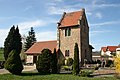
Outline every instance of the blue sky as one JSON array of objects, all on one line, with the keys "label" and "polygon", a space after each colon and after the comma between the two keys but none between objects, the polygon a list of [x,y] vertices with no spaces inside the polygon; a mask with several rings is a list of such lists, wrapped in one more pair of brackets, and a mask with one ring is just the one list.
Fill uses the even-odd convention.
[{"label": "blue sky", "polygon": [[103,46],[112,45],[114,46],[120,44],[120,35],[119,37],[120,31],[120,0],[0,0],[0,46],[3,46],[5,38],[6,38],[10,28],[13,26],[11,25],[18,25],[20,30],[21,35],[27,35],[29,30],[30,30],[30,27],[33,27],[36,33],[37,42],[38,41],[51,40],[58,39],[56,38],[57,24],[55,24],[59,21],[63,13],[64,12],[68,12],[77,11],[81,9],[81,8],[85,8],[86,12],[86,14],[90,29],[90,43],[95,49],[93,50],[101,50],[99,49]]}]

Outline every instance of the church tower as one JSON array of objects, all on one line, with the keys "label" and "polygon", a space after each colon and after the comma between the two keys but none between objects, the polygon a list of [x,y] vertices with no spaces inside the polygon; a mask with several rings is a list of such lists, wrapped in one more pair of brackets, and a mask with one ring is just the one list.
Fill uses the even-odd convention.
[{"label": "church tower", "polygon": [[74,49],[75,43],[77,43],[79,48],[79,58],[81,63],[83,64],[86,59],[89,62],[93,61],[92,60],[92,54],[90,49],[89,40],[89,28],[87,20],[85,13],[85,9],[80,9],[82,10],[68,13],[64,12],[62,17],[58,23],[57,32],[57,47],[61,52],[65,58],[66,59],[75,57],[74,56]]}]

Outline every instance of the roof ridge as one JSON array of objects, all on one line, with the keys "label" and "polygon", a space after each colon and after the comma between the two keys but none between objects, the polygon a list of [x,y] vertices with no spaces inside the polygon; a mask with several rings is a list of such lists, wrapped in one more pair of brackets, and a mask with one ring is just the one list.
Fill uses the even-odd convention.
[{"label": "roof ridge", "polygon": [[56,40],[51,40],[47,41],[39,41],[35,43],[38,43],[41,42],[39,43],[43,42],[47,42],[58,41]]}]

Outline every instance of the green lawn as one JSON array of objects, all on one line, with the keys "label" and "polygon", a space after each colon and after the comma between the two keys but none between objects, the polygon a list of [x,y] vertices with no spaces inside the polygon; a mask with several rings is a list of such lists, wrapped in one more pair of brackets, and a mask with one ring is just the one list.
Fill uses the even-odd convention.
[{"label": "green lawn", "polygon": [[0,49],[0,61],[4,60],[3,49]]},{"label": "green lawn", "polygon": [[37,73],[24,73],[20,76],[10,74],[6,74],[0,75],[0,80],[120,80],[115,78],[116,77],[106,77],[98,78],[94,78],[90,77],[92,78],[86,77],[73,76],[72,74],[58,74],[44,75],[40,75]]}]

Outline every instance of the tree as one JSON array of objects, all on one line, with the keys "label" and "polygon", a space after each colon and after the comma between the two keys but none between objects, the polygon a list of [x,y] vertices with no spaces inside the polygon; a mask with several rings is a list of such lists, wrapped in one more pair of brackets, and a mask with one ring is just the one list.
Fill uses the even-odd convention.
[{"label": "tree", "polygon": [[36,68],[40,74],[49,74],[50,73],[51,61],[51,56],[52,54],[50,50],[48,49],[43,49],[41,53],[38,57],[38,60],[36,64]]},{"label": "tree", "polygon": [[51,65],[52,73],[54,73],[54,74],[58,72],[58,67],[57,66],[58,64],[56,63],[58,63],[56,50],[54,47],[54,53],[52,54]]},{"label": "tree", "polygon": [[6,39],[5,38],[4,47],[5,47],[4,50],[5,64],[5,69],[6,69],[13,74],[20,74],[23,69],[23,68],[19,54],[20,54],[22,46],[21,37],[20,33],[19,32],[18,25],[16,29],[15,28],[14,24],[12,28],[11,28],[9,33]]},{"label": "tree", "polygon": [[15,43],[14,44],[14,48],[17,52],[19,55],[21,52],[22,47],[22,43],[21,40],[22,42],[21,36],[19,32],[18,25],[17,27],[14,34],[15,34],[14,39]]},{"label": "tree", "polygon": [[33,29],[33,27],[31,27],[31,29],[28,33],[28,35],[26,39],[25,46],[25,51],[26,51],[36,42],[35,33]]},{"label": "tree", "polygon": [[23,68],[23,66],[19,55],[16,50],[12,50],[9,54],[8,57],[7,61],[6,59],[4,66],[6,70],[7,69],[10,73],[18,75],[22,72]]},{"label": "tree", "polygon": [[15,30],[15,26],[13,24],[13,28],[12,26],[7,37],[5,40],[4,45],[4,57],[6,61],[7,59],[9,54],[13,49],[14,45],[13,47],[14,40]]},{"label": "tree", "polygon": [[73,68],[73,73],[74,75],[78,75],[80,70],[79,67],[79,50],[78,45],[79,44],[75,43],[74,51],[74,55]]}]

